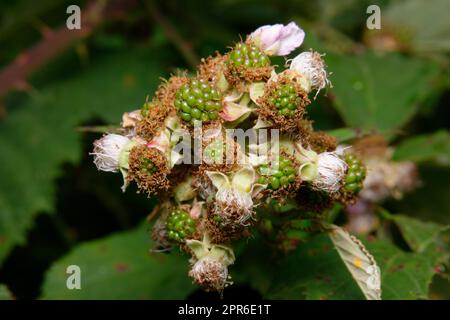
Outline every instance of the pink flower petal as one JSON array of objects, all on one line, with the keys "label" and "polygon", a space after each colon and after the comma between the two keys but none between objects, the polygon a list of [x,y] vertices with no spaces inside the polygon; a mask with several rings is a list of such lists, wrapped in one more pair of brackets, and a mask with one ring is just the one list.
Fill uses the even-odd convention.
[{"label": "pink flower petal", "polygon": [[272,55],[283,56],[287,55],[301,45],[303,42],[305,35],[304,31],[297,25],[293,21],[287,25],[278,24],[262,26],[249,35],[248,39],[252,42],[268,55]]}]

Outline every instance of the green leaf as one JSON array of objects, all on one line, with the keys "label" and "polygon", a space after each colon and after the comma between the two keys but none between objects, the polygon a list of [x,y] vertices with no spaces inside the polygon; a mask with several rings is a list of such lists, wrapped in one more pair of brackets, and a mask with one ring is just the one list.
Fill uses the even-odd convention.
[{"label": "green leaf", "polygon": [[436,272],[436,266],[440,261],[440,256],[433,246],[428,246],[423,253],[414,253],[404,252],[390,243],[385,241],[374,241],[372,242],[367,242],[366,246],[374,256],[381,269],[382,299],[427,299],[431,281]]},{"label": "green leaf", "polygon": [[438,274],[434,277],[431,285],[429,295],[430,299],[435,300],[450,300],[450,280],[449,275],[447,272],[446,277],[444,277]]},{"label": "green leaf", "polygon": [[111,123],[118,123],[124,111],[136,109],[144,102],[147,94],[151,93],[159,82],[159,77],[164,74],[159,59],[160,54],[156,51],[130,49],[126,52],[115,55],[89,67],[77,76],[45,89],[35,94],[24,104],[13,109],[8,116],[0,125],[0,144],[2,148],[0,155],[0,246],[0,264],[14,245],[25,243],[26,232],[32,225],[36,212],[53,212],[55,190],[53,182],[61,174],[60,165],[64,162],[78,162],[81,155],[80,135],[76,130],[77,126],[90,119],[97,117]]},{"label": "green leaf", "polygon": [[[327,234],[321,234],[311,238],[308,242],[300,245],[295,252],[291,253],[276,266],[272,284],[266,294],[266,298],[285,299],[365,299],[360,289],[354,281],[338,254]],[[380,267],[382,299],[427,299],[431,281],[437,270],[436,266],[442,262],[443,257],[434,245],[427,246],[422,253],[404,252],[388,241],[381,240],[363,241],[366,248],[374,257]]]},{"label": "green leaf", "polygon": [[450,135],[448,131],[444,130],[440,130],[432,134],[426,134],[413,137],[404,141],[397,146],[393,155],[393,160],[400,161],[408,160],[418,162],[431,161],[435,161],[441,164],[450,165]]},{"label": "green leaf", "polygon": [[416,252],[421,253],[425,252],[428,247],[436,243],[438,237],[445,228],[444,226],[431,222],[425,222],[408,216],[396,214],[391,216],[393,220],[399,228],[402,235],[409,246],[412,250]]},{"label": "green leaf", "polygon": [[288,254],[276,267],[276,272],[272,284],[265,297],[271,299],[364,299],[364,296],[345,266],[329,237],[328,234],[324,233],[313,237],[306,242],[302,244],[293,252]]},{"label": "green leaf", "polygon": [[[256,290],[261,294],[265,294],[270,287],[274,276],[276,273],[276,267],[275,263],[267,263],[268,255],[273,254],[273,252],[268,252],[267,246],[257,234],[254,238],[237,242],[234,246],[234,250],[236,255],[236,262],[229,270],[235,285],[246,285],[251,287]],[[277,257],[274,256],[269,258],[275,259]]]},{"label": "green leaf", "polygon": [[407,58],[398,54],[387,54],[379,57],[370,51],[360,55],[327,55],[325,59],[328,65],[328,70],[333,73],[330,78],[333,84],[334,102],[338,112],[349,127],[369,130],[374,130],[391,135],[408,121],[416,112],[419,104],[430,91],[430,82],[437,74],[437,69],[435,65],[418,59]]},{"label": "green leaf", "polygon": [[[184,299],[195,288],[187,274],[188,270],[188,257],[181,254],[175,250],[169,254],[165,253],[149,253],[150,244],[145,224],[135,230],[124,232],[108,237],[83,244],[77,247],[70,253],[55,263],[46,273],[42,291],[42,299]],[[66,286],[67,277],[66,268],[71,265],[78,265],[81,270],[81,289],[68,290]]]},{"label": "green leaf", "polygon": [[8,289],[6,286],[7,285],[0,284],[0,300],[12,300],[14,299],[12,294]]}]

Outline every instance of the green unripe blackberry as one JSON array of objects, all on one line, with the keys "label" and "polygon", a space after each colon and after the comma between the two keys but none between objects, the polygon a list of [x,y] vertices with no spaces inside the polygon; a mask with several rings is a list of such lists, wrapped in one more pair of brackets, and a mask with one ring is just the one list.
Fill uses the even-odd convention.
[{"label": "green unripe blackberry", "polygon": [[291,84],[283,84],[277,89],[269,99],[269,103],[275,107],[278,111],[278,114],[285,117],[291,117],[295,116],[295,110],[296,110],[301,98],[297,94],[295,87]]},{"label": "green unripe blackberry", "polygon": [[190,217],[189,213],[180,209],[176,209],[170,213],[167,219],[166,224],[167,235],[169,239],[175,242],[181,242],[194,233],[196,228],[196,221]]},{"label": "green unripe blackberry", "polygon": [[155,165],[150,159],[142,157],[140,161],[140,171],[148,175],[151,175],[157,172],[158,170],[157,166],[155,166]]},{"label": "green unripe blackberry", "polygon": [[221,98],[222,100],[222,95],[219,91],[206,81],[202,79],[199,80],[195,79],[188,84],[184,84],[177,92],[174,104],[181,119],[191,124],[195,121],[201,121],[205,122],[218,119],[218,114],[222,109]]},{"label": "green unripe blackberry", "polygon": [[230,52],[229,57],[229,62],[232,66],[236,67],[255,68],[265,67],[270,65],[270,60],[267,55],[266,55],[255,46],[256,45],[251,44],[241,43],[237,43],[234,49]]},{"label": "green unripe blackberry", "polygon": [[258,183],[263,184],[267,184],[269,189],[276,190],[280,188],[288,186],[291,183],[295,181],[296,177],[295,175],[296,171],[293,164],[291,160],[283,157],[279,156],[276,162],[271,166],[267,164],[259,166],[258,171],[261,177],[258,179]]},{"label": "green unripe blackberry", "polygon": [[359,159],[352,154],[347,154],[344,159],[348,166],[348,169],[344,181],[343,187],[346,192],[353,193],[355,194],[362,190],[363,186],[363,182],[365,178],[366,174],[366,169]]}]

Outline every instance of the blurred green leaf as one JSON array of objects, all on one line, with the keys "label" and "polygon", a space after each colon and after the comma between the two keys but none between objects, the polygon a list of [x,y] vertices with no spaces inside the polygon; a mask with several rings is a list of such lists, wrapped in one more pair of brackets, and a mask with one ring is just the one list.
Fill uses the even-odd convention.
[{"label": "blurred green leaf", "polygon": [[0,284],[0,300],[13,300],[13,297],[11,293],[6,286],[7,285]]},{"label": "blurred green leaf", "polygon": [[[94,118],[102,119],[108,123],[119,123],[122,112],[139,108],[145,100],[147,94],[151,94],[159,82],[159,77],[164,74],[161,65],[161,53],[157,51],[129,49],[90,67],[71,79],[59,83],[34,94],[28,102],[21,106],[16,107],[0,125],[0,143],[2,147],[0,173],[0,262],[4,259],[13,246],[25,242],[27,230],[31,227],[35,215],[39,212],[52,212],[54,208],[54,196],[55,192],[54,181],[61,174],[60,165],[64,162],[78,162],[81,154],[80,136],[75,129],[84,122]],[[69,69],[66,74],[70,75]]]},{"label": "blurred green leaf", "polygon": [[342,143],[347,142],[356,138],[360,137],[365,134],[365,132],[360,130],[356,130],[351,128],[338,128],[340,129],[328,130],[327,133],[328,134],[336,138],[338,143]]},{"label": "blurred green leaf", "polygon": [[398,33],[403,45],[408,47],[417,52],[450,52],[450,40],[449,36],[450,32],[450,7],[447,0],[433,0],[429,1],[415,0],[408,0],[406,1],[396,1],[382,10],[383,27],[382,30],[387,30]]},{"label": "blurred green leaf", "polygon": [[440,130],[432,134],[426,134],[410,138],[404,141],[397,146],[393,155],[393,160],[400,161],[410,160],[411,161],[420,162],[433,160],[441,164],[450,165],[450,135],[448,131],[444,130]]},{"label": "blurred green leaf", "polygon": [[411,216],[427,221],[433,221],[441,223],[445,225],[450,223],[450,201],[448,201],[450,190],[450,170],[446,167],[426,165],[419,166],[419,175],[421,183],[420,187],[413,191],[405,194],[403,198],[399,201],[391,200],[386,204],[391,212],[406,212]]},{"label": "blurred green leaf", "polygon": [[430,294],[429,292],[430,299],[437,300],[450,300],[450,278],[448,278],[449,274],[446,274],[447,278],[445,278],[437,274],[433,279],[432,283],[430,287]]},{"label": "blurred green leaf", "polygon": [[369,130],[373,130],[391,135],[405,124],[416,112],[420,103],[432,89],[431,82],[436,75],[438,70],[435,65],[422,60],[404,57],[398,54],[387,54],[383,56],[378,56],[370,52],[359,55],[339,55],[331,54],[324,57],[331,73],[330,79],[333,83],[334,102],[338,112],[349,127]]},{"label": "blurred green leaf", "polygon": [[[120,233],[112,236],[82,244],[75,248],[71,253],[59,260],[47,271],[42,290],[42,299],[184,299],[195,288],[187,274],[188,270],[188,259],[175,250],[169,254],[161,253],[148,253],[151,246],[146,230],[147,226],[146,224],[135,230]],[[66,270],[69,265],[76,265],[80,267],[81,273],[81,289],[69,290],[66,285],[67,277]]]}]

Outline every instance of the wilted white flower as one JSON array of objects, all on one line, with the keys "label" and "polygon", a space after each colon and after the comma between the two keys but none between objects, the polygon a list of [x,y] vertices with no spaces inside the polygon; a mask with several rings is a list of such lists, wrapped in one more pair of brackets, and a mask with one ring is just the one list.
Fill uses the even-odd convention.
[{"label": "wilted white flower", "polygon": [[202,241],[194,240],[187,240],[186,242],[193,254],[191,261],[192,267],[188,274],[193,278],[194,282],[210,290],[213,290],[221,292],[228,284],[231,284],[230,277],[228,273],[228,266],[234,263],[235,257],[233,250],[229,246],[221,245],[211,244],[207,234],[205,234]]},{"label": "wilted white flower", "polygon": [[305,36],[304,32],[296,23],[292,22],[286,25],[279,24],[262,26],[249,35],[248,39],[261,49],[264,53],[268,55],[283,56],[287,55],[301,45],[303,42]]},{"label": "wilted white flower", "polygon": [[299,149],[300,153],[296,158],[302,163],[299,169],[299,174],[303,181],[310,181],[314,189],[321,190],[331,194],[339,191],[341,185],[341,181],[344,177],[348,166],[345,161],[340,158],[335,152],[325,152],[318,154],[312,150],[306,150],[300,145],[295,146]]},{"label": "wilted white flower", "polygon": [[102,171],[111,172],[118,172],[120,168],[119,162],[121,157],[122,152],[126,149],[125,147],[132,141],[124,136],[116,134],[108,134],[94,142],[94,151],[90,154],[94,155],[94,162],[98,169]]},{"label": "wilted white flower", "polygon": [[220,261],[213,259],[209,257],[205,257],[194,263],[194,264],[189,272],[189,276],[193,278],[194,282],[198,284],[207,288],[212,289],[219,292],[223,290],[227,284],[228,277],[228,268],[225,264]]},{"label": "wilted white flower", "polygon": [[257,194],[262,190],[262,185],[255,184],[255,170],[251,167],[245,167],[234,173],[231,182],[227,175],[220,172],[207,171],[206,173],[214,186],[217,190],[215,196],[215,212],[224,219],[224,223],[237,224],[245,225],[246,222],[252,217],[254,204],[252,197]]},{"label": "wilted white flower", "polygon": [[333,193],[339,191],[340,187],[340,183],[342,179],[345,175],[347,168],[347,164],[333,152],[323,152],[318,155],[317,176],[313,181],[313,186],[319,190],[323,190],[329,193]]},{"label": "wilted white flower", "polygon": [[122,127],[125,128],[132,129],[130,128],[135,128],[138,122],[142,120],[141,110],[139,109],[140,110],[136,110],[129,112],[125,112],[122,117]]},{"label": "wilted white flower", "polygon": [[300,83],[304,88],[308,92],[315,89],[319,91],[331,83],[330,82],[327,77],[327,73],[325,68],[325,64],[320,54],[316,52],[309,51],[307,52],[303,52],[294,58],[290,63],[290,70],[292,70],[304,77],[306,81],[300,81]]}]

